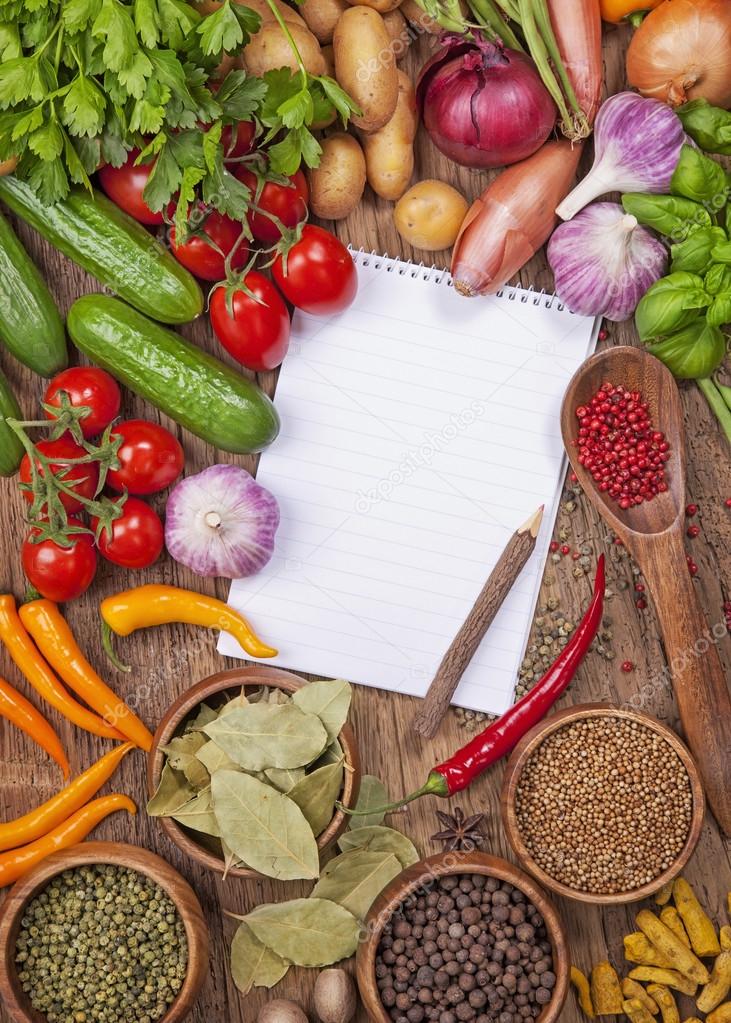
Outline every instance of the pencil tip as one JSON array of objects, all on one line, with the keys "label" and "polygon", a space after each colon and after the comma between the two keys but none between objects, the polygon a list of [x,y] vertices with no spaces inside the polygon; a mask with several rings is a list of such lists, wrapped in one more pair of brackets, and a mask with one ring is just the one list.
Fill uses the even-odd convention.
[{"label": "pencil tip", "polygon": [[519,533],[529,532],[534,539],[536,538],[541,526],[545,506],[542,504],[537,510],[518,530]]}]

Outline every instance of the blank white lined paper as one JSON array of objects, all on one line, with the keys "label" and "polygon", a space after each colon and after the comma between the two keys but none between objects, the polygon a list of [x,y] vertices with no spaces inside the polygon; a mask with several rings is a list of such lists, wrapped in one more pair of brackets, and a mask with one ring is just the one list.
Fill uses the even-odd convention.
[{"label": "blank white lined paper", "polygon": [[[229,603],[251,618],[262,637],[281,651],[268,663],[421,696],[513,531],[543,503],[547,508],[537,548],[489,630],[455,695],[456,705],[500,714],[510,705],[531,622],[560,494],[564,460],[559,423],[560,402],[570,377],[594,346],[599,322],[570,314],[552,297],[509,287],[500,297],[465,300],[454,292],[448,274],[358,253],[359,293],[353,306],[342,315],[324,319],[295,313],[291,348],[280,375],[275,400],[283,425],[278,441],[261,456],[257,479],[279,499],[282,517],[274,558],[259,575],[232,583]],[[242,649],[225,633],[218,644],[222,654],[244,657]]]}]

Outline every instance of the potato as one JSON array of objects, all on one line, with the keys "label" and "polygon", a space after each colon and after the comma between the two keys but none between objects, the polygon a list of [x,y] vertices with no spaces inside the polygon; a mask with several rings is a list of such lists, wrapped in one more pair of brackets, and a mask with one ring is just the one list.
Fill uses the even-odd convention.
[{"label": "potato", "polygon": [[399,62],[405,55],[413,39],[413,35],[404,16],[398,8],[384,14],[383,18],[390,40],[395,59]]},{"label": "potato", "polygon": [[402,0],[349,0],[353,5],[362,6],[368,6],[382,14],[384,14],[397,8]]},{"label": "potato", "polygon": [[18,161],[17,157],[13,156],[7,160],[0,162],[0,176],[3,176],[11,174],[15,171]]},{"label": "potato", "polygon": [[399,93],[398,75],[389,37],[382,16],[370,7],[354,5],[343,13],[335,29],[333,41],[337,81],[363,112],[351,118],[354,125],[366,131],[374,131],[384,126],[392,117],[396,109]]},{"label": "potato", "polygon": [[400,11],[409,22],[416,27],[419,32],[436,35],[440,34],[443,30],[439,23],[422,9],[415,0],[402,0],[400,7]]},{"label": "potato", "polygon": [[310,208],[315,215],[324,219],[338,220],[348,216],[361,200],[366,181],[366,161],[358,141],[352,136],[344,132],[337,132],[322,140],[322,153],[319,167],[309,170]]},{"label": "potato", "polygon": [[335,73],[334,50],[332,45],[326,45],[321,48],[321,52],[326,65],[326,74],[331,77],[335,78]]},{"label": "potato", "polygon": [[344,10],[349,6],[347,0],[304,0],[300,7],[302,16],[310,30],[322,44],[328,44],[332,42],[333,34],[337,23]]},{"label": "potato", "polygon": [[[292,70],[297,70],[298,66],[295,55],[280,25],[275,22],[264,23],[244,49],[242,55],[244,68],[251,74],[260,77],[267,71],[289,66]],[[325,75],[326,67],[317,39],[308,29],[290,21],[288,26],[306,68],[313,75]]]},{"label": "potato", "polygon": [[391,119],[380,130],[362,135],[362,141],[365,154],[368,182],[376,194],[385,199],[394,201],[401,197],[408,186],[414,167],[414,155],[413,144],[418,125],[418,119],[414,86],[405,72],[398,70],[398,99],[396,109]]},{"label": "potato", "polygon": [[413,247],[429,251],[437,251],[451,247],[454,243],[469,206],[465,198],[451,186],[435,179],[428,179],[414,185],[398,202],[394,211],[395,226],[403,239]]}]

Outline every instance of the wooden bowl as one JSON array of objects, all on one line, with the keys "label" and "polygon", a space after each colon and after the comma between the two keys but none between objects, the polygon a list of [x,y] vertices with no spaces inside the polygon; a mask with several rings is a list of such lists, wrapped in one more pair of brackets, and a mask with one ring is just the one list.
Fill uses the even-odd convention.
[{"label": "wooden bowl", "polygon": [[[620,904],[639,901],[653,894],[680,873],[694,851],[700,836],[705,810],[705,798],[698,770],[687,748],[674,731],[649,715],[603,703],[574,706],[558,712],[536,726],[525,735],[514,749],[509,759],[504,776],[501,797],[503,824],[509,840],[522,866],[550,890],[564,897],[592,904]],[[681,759],[689,777],[693,804],[691,820],[686,841],[674,864],[652,881],[634,890],[622,893],[602,894],[574,889],[553,878],[540,867],[524,843],[517,819],[515,804],[516,791],[525,765],[531,755],[548,736],[565,725],[585,718],[618,717],[639,723],[661,735]]]},{"label": "wooden bowl", "polygon": [[391,1018],[382,1004],[376,982],[375,967],[376,954],[385,925],[405,900],[421,890],[428,892],[436,879],[447,875],[464,874],[483,874],[508,882],[521,890],[543,916],[551,945],[556,982],[552,998],[537,1018],[536,1023],[554,1023],[559,1019],[568,991],[570,965],[567,939],[563,925],[553,905],[532,879],[520,869],[503,859],[479,852],[443,852],[420,861],[402,871],[384,890],[375,901],[364,922],[365,939],[359,944],[356,960],[357,981],[362,1001],[372,1023],[391,1023]]},{"label": "wooden bowl", "polygon": [[[168,744],[184,722],[201,702],[220,703],[225,693],[233,697],[242,687],[254,689],[262,687],[276,688],[290,694],[307,684],[306,680],[295,674],[275,668],[257,665],[239,667],[210,676],[188,690],[171,705],[163,717],[154,736],[147,764],[148,789],[151,796],[158,786],[165,758],[160,748]],[[218,873],[224,874],[224,860],[202,844],[197,834],[171,818],[159,817],[159,822],[169,839],[195,861]],[[359,794],[361,774],[359,751],[352,728],[346,722],[338,737],[345,756],[345,779],[340,801],[348,808],[354,808]],[[348,822],[347,814],[337,809],[330,823],[316,840],[321,855],[343,834]],[[226,875],[240,878],[261,879],[264,875],[250,868],[232,867]]]},{"label": "wooden bowl", "polygon": [[15,947],[23,916],[29,902],[44,889],[54,877],[66,870],[93,864],[111,864],[135,870],[148,877],[164,889],[174,903],[184,925],[188,946],[188,971],[183,984],[174,1001],[159,1023],[177,1023],[189,1015],[209,970],[209,935],[200,904],[192,889],[179,873],[162,858],[137,846],[101,841],[83,843],[50,856],[18,881],[8,894],[0,912],[0,1001],[16,1023],[46,1023],[46,1016],[33,1008],[18,979],[15,961]]}]

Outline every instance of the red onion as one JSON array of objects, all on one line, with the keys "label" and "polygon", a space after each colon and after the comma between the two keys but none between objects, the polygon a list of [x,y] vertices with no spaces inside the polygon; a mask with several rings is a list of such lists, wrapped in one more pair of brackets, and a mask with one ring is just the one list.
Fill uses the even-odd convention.
[{"label": "red onion", "polygon": [[442,37],[443,49],[424,66],[419,77],[417,97],[425,126],[435,145],[447,156],[461,165],[478,168],[493,168],[515,163],[532,155],[547,139],[555,123],[557,110],[532,61],[528,56],[481,39],[466,42],[463,36],[446,35]]}]

